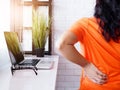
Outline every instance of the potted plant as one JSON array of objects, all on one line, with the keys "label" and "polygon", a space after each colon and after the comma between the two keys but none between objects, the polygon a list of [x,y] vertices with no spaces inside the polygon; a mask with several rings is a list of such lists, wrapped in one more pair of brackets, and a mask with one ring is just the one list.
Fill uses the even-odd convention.
[{"label": "potted plant", "polygon": [[38,57],[43,57],[44,55],[45,46],[48,35],[49,37],[50,29],[50,20],[48,19],[47,18],[43,13],[38,12],[34,10],[33,11],[33,16],[32,31],[32,35],[33,45],[36,51],[37,58]]}]

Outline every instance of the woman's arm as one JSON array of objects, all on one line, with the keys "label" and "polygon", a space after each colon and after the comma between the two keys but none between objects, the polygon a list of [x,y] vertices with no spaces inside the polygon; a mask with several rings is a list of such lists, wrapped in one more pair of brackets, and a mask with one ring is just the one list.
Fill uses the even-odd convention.
[{"label": "woman's arm", "polygon": [[67,31],[69,32],[65,32],[62,36],[59,42],[59,45],[57,45],[58,50],[60,51],[63,56],[72,62],[77,64],[83,67],[84,67],[88,64],[90,63],[86,60],[85,59],[76,49],[74,46],[75,43],[77,43],[77,39],[75,35],[71,32]]},{"label": "woman's arm", "polygon": [[76,35],[73,33],[69,31],[68,31],[64,33],[60,39],[59,44],[57,47],[59,51],[60,51],[63,56],[72,62],[81,66],[84,70],[87,77],[94,82],[100,84],[102,84],[106,82],[106,75],[96,68],[93,64],[89,62],[78,52],[74,46],[75,42],[76,44],[78,40],[77,39]]}]

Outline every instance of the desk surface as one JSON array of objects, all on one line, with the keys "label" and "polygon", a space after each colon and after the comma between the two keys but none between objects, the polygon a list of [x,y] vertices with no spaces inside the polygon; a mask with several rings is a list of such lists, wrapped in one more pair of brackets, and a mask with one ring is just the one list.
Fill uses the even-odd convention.
[{"label": "desk surface", "polygon": [[57,74],[58,60],[59,57],[57,56],[46,56],[43,58],[49,58],[49,59],[54,61],[55,62],[53,68],[50,70],[40,70],[36,71],[38,72],[38,76],[37,74],[36,76],[33,70],[19,70],[15,71],[14,75],[12,77],[11,73],[10,68],[7,68],[7,70],[4,66],[3,70],[0,70],[0,90],[55,90],[56,78]]}]

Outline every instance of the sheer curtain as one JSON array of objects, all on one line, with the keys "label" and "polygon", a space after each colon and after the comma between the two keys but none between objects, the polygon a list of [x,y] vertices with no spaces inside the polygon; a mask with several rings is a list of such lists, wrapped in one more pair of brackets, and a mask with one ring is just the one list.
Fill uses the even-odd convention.
[{"label": "sheer curtain", "polygon": [[11,23],[10,27],[11,25],[10,30],[16,32],[17,32],[19,37],[20,41],[22,41],[22,37],[23,27],[23,20],[22,22],[23,18],[22,20],[23,16],[23,10],[22,12],[23,8],[23,1],[21,0],[11,0],[11,4],[10,2],[11,6],[11,16],[10,25]]}]

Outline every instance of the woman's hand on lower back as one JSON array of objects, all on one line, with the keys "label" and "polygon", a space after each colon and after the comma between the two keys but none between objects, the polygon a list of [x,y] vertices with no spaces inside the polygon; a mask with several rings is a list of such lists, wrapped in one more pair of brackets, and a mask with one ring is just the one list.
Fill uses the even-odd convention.
[{"label": "woman's hand on lower back", "polygon": [[100,84],[101,85],[107,82],[107,75],[103,73],[98,69],[97,68],[97,67],[90,63],[91,64],[89,64],[84,67],[83,66],[85,73],[86,78],[87,77],[93,82],[97,84]]}]

